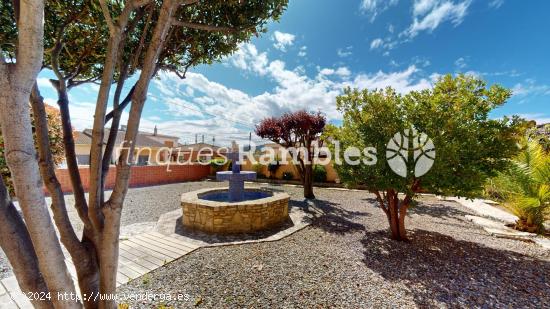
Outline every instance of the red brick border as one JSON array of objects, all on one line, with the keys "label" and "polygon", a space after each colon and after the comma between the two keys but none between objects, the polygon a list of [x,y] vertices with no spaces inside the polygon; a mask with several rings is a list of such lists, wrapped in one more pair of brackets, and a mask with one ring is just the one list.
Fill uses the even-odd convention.
[{"label": "red brick border", "polygon": [[[130,187],[136,187],[156,185],[199,180],[206,178],[210,172],[210,166],[197,164],[195,165],[176,165],[168,167],[166,166],[135,166],[131,168]],[[56,175],[61,185],[63,193],[72,193],[72,187],[67,169],[56,169]],[[80,167],[79,169],[85,191],[88,191],[89,185],[89,167]],[[108,174],[106,181],[106,189],[112,189],[114,185],[116,176],[116,167],[112,166]]]}]

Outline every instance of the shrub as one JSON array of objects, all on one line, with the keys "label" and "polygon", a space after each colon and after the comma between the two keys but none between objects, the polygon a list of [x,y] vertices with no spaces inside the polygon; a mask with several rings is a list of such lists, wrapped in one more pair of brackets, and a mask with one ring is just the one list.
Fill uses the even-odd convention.
[{"label": "shrub", "polygon": [[285,180],[293,180],[294,178],[294,176],[292,172],[284,172],[282,176],[282,179]]},{"label": "shrub", "polygon": [[326,182],[327,178],[327,173],[326,168],[322,165],[315,165],[313,171],[313,178],[314,182]]},{"label": "shrub", "polygon": [[264,172],[263,174],[263,166],[261,164],[257,163],[253,165],[254,172],[255,171],[257,174],[257,178],[259,179],[263,179],[267,178],[265,174]]},{"label": "shrub", "polygon": [[227,163],[225,159],[221,158],[217,158],[210,160],[210,165],[214,170],[218,171],[222,169],[226,163]]},{"label": "shrub", "polygon": [[530,139],[523,142],[521,153],[512,160],[509,168],[490,181],[486,189],[491,195],[501,200],[506,208],[507,208],[519,218],[515,226],[516,229],[523,231],[544,233],[544,217],[550,214],[550,154],[546,153],[543,148],[536,139]]}]

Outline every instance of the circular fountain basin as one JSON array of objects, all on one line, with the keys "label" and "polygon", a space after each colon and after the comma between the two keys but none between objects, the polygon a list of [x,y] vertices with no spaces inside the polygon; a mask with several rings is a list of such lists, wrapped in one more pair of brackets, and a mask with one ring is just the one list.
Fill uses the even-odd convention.
[{"label": "circular fountain basin", "polygon": [[247,188],[243,194],[250,199],[237,202],[228,202],[228,188],[211,188],[191,192],[183,194],[181,199],[183,212],[182,222],[185,227],[210,233],[229,234],[254,232],[272,228],[279,226],[288,219],[288,203],[290,198],[288,194],[283,192],[273,192],[265,190]]}]

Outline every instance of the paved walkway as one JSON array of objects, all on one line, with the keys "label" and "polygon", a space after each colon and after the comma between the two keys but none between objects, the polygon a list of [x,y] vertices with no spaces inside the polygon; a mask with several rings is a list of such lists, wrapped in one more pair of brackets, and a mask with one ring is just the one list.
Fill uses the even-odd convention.
[{"label": "paved walkway", "polygon": [[452,197],[446,197],[443,199],[448,200],[455,201],[464,206],[472,210],[481,216],[489,218],[498,220],[508,224],[515,223],[518,218],[516,216],[496,207],[490,205],[495,202],[487,200],[477,199],[469,200],[471,199]]},{"label": "paved walkway", "polygon": [[550,250],[550,239],[533,233],[521,232],[505,225],[515,223],[518,217],[503,210],[491,205],[496,203],[490,200],[476,199],[471,200],[463,198],[450,197],[440,198],[454,201],[476,212],[479,216],[466,215],[466,219],[480,226],[489,234],[496,237],[508,238],[525,241],[533,242],[549,250]]}]

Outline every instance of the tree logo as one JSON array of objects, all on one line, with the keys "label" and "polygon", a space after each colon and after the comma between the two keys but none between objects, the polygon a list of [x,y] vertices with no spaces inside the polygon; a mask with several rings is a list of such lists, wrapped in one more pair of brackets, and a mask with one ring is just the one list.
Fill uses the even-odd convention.
[{"label": "tree logo", "polygon": [[402,177],[406,178],[409,173],[417,177],[425,175],[432,167],[436,156],[434,142],[423,132],[419,133],[413,128],[395,134],[389,141],[386,146],[386,158],[389,165],[393,172]]}]

